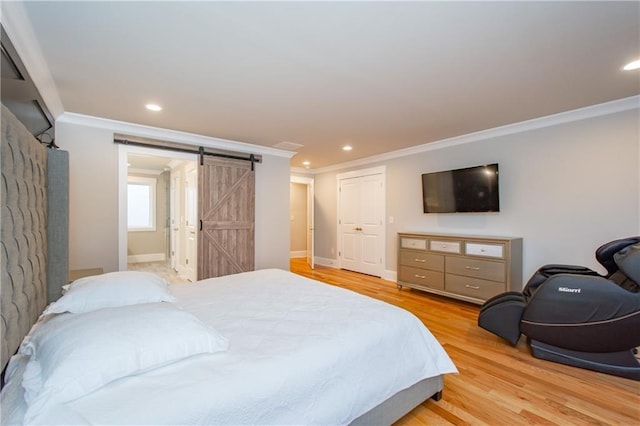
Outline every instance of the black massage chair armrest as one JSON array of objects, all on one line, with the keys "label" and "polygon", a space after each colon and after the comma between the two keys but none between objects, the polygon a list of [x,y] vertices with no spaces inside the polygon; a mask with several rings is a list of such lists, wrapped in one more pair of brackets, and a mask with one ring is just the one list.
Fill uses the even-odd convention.
[{"label": "black massage chair armrest", "polygon": [[640,327],[640,293],[632,293],[601,277],[559,274],[553,276],[540,286],[528,303],[522,316],[521,329],[523,333],[533,339],[574,350],[599,352],[623,350],[640,345],[640,336],[637,331]]},{"label": "black massage chair armrest", "polygon": [[570,274],[580,276],[588,276],[603,277],[595,271],[583,266],[556,264],[549,264],[541,267],[534,273],[525,286],[522,293],[527,300],[531,298],[541,284],[547,281],[551,277],[560,274]]}]

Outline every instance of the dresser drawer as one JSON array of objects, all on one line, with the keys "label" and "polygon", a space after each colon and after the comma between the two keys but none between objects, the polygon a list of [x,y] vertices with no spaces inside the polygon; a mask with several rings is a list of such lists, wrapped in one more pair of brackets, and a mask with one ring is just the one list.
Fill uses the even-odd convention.
[{"label": "dresser drawer", "polygon": [[504,262],[491,261],[487,260],[458,257],[451,256],[446,258],[446,269],[447,273],[495,281],[503,283],[506,279],[505,266]]},{"label": "dresser drawer", "polygon": [[503,283],[501,283],[456,275],[448,274],[446,276],[446,291],[483,300],[486,300],[496,295],[504,292],[505,288]]},{"label": "dresser drawer", "polygon": [[457,254],[461,253],[461,242],[442,241],[434,240],[430,240],[429,245],[430,250],[435,251],[439,251],[449,253],[457,253]]},{"label": "dresser drawer", "polygon": [[431,254],[424,252],[409,251],[401,250],[400,255],[400,264],[403,265],[443,272],[445,263],[443,255]]},{"label": "dresser drawer", "polygon": [[440,289],[444,289],[444,273],[426,270],[407,266],[402,266],[399,268],[398,281],[400,281],[420,285],[426,287]]},{"label": "dresser drawer", "polygon": [[497,258],[504,258],[504,244],[496,244],[474,243],[465,243],[465,254],[470,255],[479,256],[483,256]]},{"label": "dresser drawer", "polygon": [[421,239],[411,238],[402,237],[400,242],[401,248],[406,248],[415,249],[426,250],[427,245],[425,244],[427,243],[425,239]]}]

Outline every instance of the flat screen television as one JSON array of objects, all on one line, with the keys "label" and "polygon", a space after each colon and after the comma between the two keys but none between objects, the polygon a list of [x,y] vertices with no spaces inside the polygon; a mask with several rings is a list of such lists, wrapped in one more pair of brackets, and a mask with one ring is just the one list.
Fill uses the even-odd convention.
[{"label": "flat screen television", "polygon": [[423,207],[424,213],[459,213],[482,212],[499,212],[499,181],[498,164],[484,165],[460,169],[422,174]]}]

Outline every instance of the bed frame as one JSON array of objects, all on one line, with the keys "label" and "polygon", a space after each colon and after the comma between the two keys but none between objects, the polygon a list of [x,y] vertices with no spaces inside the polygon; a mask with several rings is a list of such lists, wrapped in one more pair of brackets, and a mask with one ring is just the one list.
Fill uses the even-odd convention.
[{"label": "bed frame", "polygon": [[355,419],[350,425],[355,426],[390,425],[398,420],[415,408],[428,398],[438,401],[441,399],[443,386],[443,375],[425,379],[406,389],[399,392],[361,416]]},{"label": "bed frame", "polygon": [[[15,353],[21,342],[48,303],[61,296],[61,286],[68,281],[68,152],[44,148],[6,108],[2,106],[1,160],[2,184],[0,189],[2,193],[1,240],[2,253],[1,276],[2,338],[1,359],[3,372],[10,357]],[[398,393],[353,421],[351,425],[388,425],[398,420],[428,398],[440,399],[443,386],[443,376],[438,376],[422,381]]]},{"label": "bed frame", "polygon": [[61,286],[68,282],[68,152],[45,148],[6,107],[2,104],[0,149],[2,184],[0,188],[2,202],[1,221],[1,261],[0,290],[2,343],[0,357],[3,373],[9,359],[16,351],[21,342],[41,313],[48,302],[55,300],[61,295]]}]

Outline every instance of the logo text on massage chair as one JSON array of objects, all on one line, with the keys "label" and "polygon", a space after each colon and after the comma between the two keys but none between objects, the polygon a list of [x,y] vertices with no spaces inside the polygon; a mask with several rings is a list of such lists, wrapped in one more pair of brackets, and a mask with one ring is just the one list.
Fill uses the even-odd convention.
[{"label": "logo text on massage chair", "polygon": [[559,287],[558,290],[559,292],[572,293],[581,293],[581,288],[573,288],[563,287]]}]

